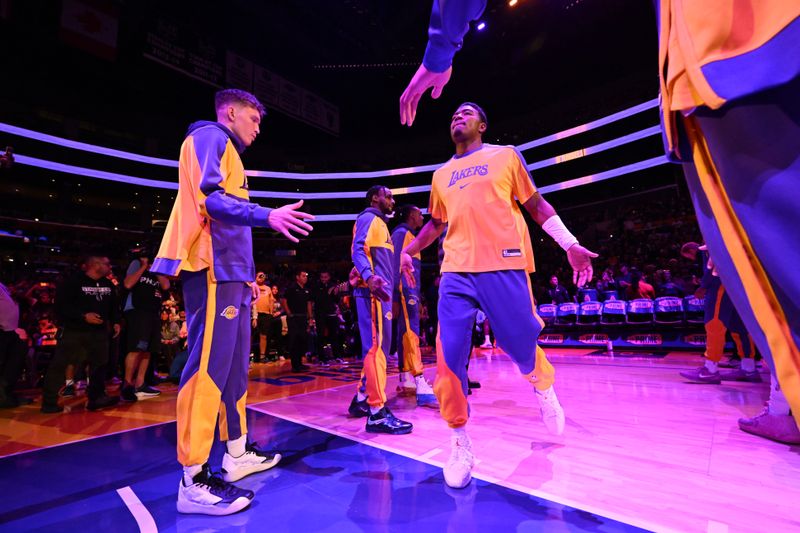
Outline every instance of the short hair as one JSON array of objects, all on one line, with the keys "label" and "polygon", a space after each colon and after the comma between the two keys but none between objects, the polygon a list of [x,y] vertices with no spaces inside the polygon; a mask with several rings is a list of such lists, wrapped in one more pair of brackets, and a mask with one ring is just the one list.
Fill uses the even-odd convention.
[{"label": "short hair", "polygon": [[238,89],[226,89],[218,91],[215,95],[215,109],[217,112],[224,107],[233,104],[237,104],[250,106],[256,109],[262,117],[266,115],[266,109],[252,93]]},{"label": "short hair", "polygon": [[410,215],[416,210],[420,210],[415,205],[407,204],[400,207],[397,211],[397,219],[402,223],[409,221]]},{"label": "short hair", "polygon": [[388,189],[383,185],[374,185],[370,187],[366,194],[366,199],[367,205],[371,205],[373,196],[379,195],[381,190]]},{"label": "short hair", "polygon": [[475,103],[471,102],[464,102],[456,108],[459,109],[465,106],[469,106],[473,108],[477,111],[482,122],[488,125],[487,117],[485,112],[480,106]]}]

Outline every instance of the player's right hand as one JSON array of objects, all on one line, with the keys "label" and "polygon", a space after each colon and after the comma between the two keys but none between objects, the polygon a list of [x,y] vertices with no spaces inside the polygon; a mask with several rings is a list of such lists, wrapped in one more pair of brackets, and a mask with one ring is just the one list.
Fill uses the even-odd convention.
[{"label": "player's right hand", "polygon": [[400,270],[406,281],[408,285],[412,288],[416,288],[416,281],[413,274],[415,270],[413,264],[412,257],[408,254],[404,252],[401,252],[400,265]]},{"label": "player's right hand", "polygon": [[268,223],[270,228],[281,233],[291,241],[296,243],[300,240],[290,232],[294,232],[302,236],[307,236],[309,231],[314,230],[312,226],[303,220],[313,220],[314,216],[311,214],[295,210],[303,205],[303,200],[271,210],[268,217]]},{"label": "player's right hand", "polygon": [[388,284],[384,279],[377,275],[371,275],[367,281],[367,284],[373,296],[377,297],[381,301],[387,302],[391,300],[391,293],[387,290]]},{"label": "player's right hand", "polygon": [[400,120],[402,125],[412,126],[415,118],[418,105],[421,98],[428,89],[433,89],[431,95],[432,99],[438,99],[449,80],[452,72],[452,67],[441,73],[430,72],[424,65],[420,65],[417,71],[414,75],[400,98],[399,104]]}]

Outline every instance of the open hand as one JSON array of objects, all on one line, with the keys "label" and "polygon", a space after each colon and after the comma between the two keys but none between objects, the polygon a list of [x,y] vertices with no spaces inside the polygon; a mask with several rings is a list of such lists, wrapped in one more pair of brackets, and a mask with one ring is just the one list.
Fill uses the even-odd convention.
[{"label": "open hand", "polygon": [[424,65],[420,65],[417,71],[414,75],[401,96],[399,102],[400,120],[402,125],[412,126],[415,118],[418,105],[421,98],[428,89],[433,88],[431,95],[432,99],[438,99],[449,80],[452,72],[452,67],[441,73],[435,73],[428,70]]},{"label": "open hand", "polygon": [[590,251],[577,243],[567,249],[567,254],[568,260],[573,269],[573,282],[578,288],[582,287],[592,280],[593,274],[591,259],[598,257],[598,254]]},{"label": "open hand", "polygon": [[303,220],[314,220],[314,215],[296,210],[303,205],[303,201],[301,200],[292,204],[288,204],[276,209],[271,210],[268,217],[268,223],[272,229],[281,233],[293,242],[299,242],[298,238],[290,232],[294,232],[302,236],[307,236],[309,231],[313,230],[312,226]]},{"label": "open hand", "polygon": [[404,252],[401,252],[400,265],[400,270],[406,281],[408,285],[412,288],[416,288],[416,281],[413,274],[415,270],[413,264],[412,257],[408,254]]}]

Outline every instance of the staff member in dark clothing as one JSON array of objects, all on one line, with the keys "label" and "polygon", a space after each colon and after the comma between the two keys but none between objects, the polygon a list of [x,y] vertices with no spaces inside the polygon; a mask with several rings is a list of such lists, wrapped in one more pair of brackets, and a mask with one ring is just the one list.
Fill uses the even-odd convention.
[{"label": "staff member in dark clothing", "polygon": [[132,402],[158,396],[160,391],[146,384],[145,380],[153,353],[161,354],[161,323],[160,314],[163,297],[162,292],[168,291],[170,284],[167,277],[150,273],[150,259],[144,250],[140,250],[143,254],[131,262],[123,282],[126,289],[130,291],[125,302],[124,311],[127,328],[127,354],[125,360],[125,369],[124,382],[121,392],[121,401]]},{"label": "staff member in dark clothing", "polygon": [[337,306],[338,294],[346,285],[337,285],[332,279],[330,272],[323,270],[320,274],[320,279],[314,295],[314,314],[318,330],[318,354],[321,360],[325,361],[329,360],[329,354],[323,349],[328,343],[331,347],[330,355],[334,358],[340,358],[342,347],[339,331],[340,324]]},{"label": "staff member in dark clothing", "polygon": [[58,413],[64,409],[57,402],[59,388],[64,379],[67,364],[82,366],[88,361],[91,368],[89,384],[87,388],[88,410],[93,411],[116,405],[120,397],[108,397],[105,392],[105,374],[109,351],[109,330],[116,338],[120,332],[120,311],[114,286],[106,277],[111,270],[109,259],[105,256],[93,255],[88,257],[83,264],[83,272],[64,281],[57,289],[56,312],[61,328],[61,337],[45,378],[41,411],[45,413]]},{"label": "staff member in dark clothing", "polygon": [[315,326],[312,305],[312,296],[310,290],[305,287],[308,280],[308,273],[300,270],[296,275],[296,283],[285,291],[282,304],[287,316],[289,350],[293,372],[300,372],[311,369],[302,363],[302,358],[308,345],[308,329]]}]

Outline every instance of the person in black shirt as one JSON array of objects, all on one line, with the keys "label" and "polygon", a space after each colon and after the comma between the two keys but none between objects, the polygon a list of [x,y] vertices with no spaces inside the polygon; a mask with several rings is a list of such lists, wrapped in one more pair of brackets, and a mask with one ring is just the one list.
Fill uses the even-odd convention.
[{"label": "person in black shirt", "polygon": [[109,350],[109,331],[116,338],[120,332],[120,313],[114,285],[106,278],[111,269],[109,260],[106,256],[91,255],[82,263],[83,272],[66,280],[57,288],[56,303],[56,314],[60,322],[60,339],[45,378],[41,411],[45,413],[57,413],[64,409],[57,404],[59,386],[64,379],[66,364],[73,364],[79,367],[88,362],[91,368],[90,382],[87,388],[88,403],[87,408],[92,411],[116,405],[120,397],[108,397],[105,392],[105,376]]},{"label": "person in black shirt", "polygon": [[548,294],[553,304],[560,304],[573,301],[566,288],[561,285],[556,275],[550,277],[550,289],[548,289]]},{"label": "person in black shirt", "polygon": [[282,299],[282,305],[287,316],[289,350],[293,372],[306,371],[310,368],[301,362],[308,343],[308,330],[316,325],[313,316],[311,291],[305,287],[309,277],[307,272],[300,271],[295,275],[296,283],[286,290]]},{"label": "person in black shirt", "polygon": [[124,312],[127,328],[127,354],[125,360],[125,369],[124,382],[121,392],[121,399],[125,402],[134,402],[140,399],[146,399],[159,395],[160,391],[146,384],[145,380],[152,353],[161,353],[161,325],[160,314],[163,295],[169,288],[170,282],[165,276],[153,274],[149,271],[150,261],[149,257],[143,256],[132,261],[128,268],[123,284],[129,292],[124,307]]}]

